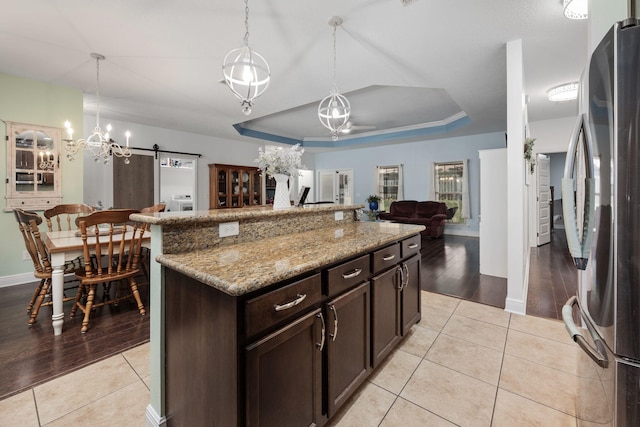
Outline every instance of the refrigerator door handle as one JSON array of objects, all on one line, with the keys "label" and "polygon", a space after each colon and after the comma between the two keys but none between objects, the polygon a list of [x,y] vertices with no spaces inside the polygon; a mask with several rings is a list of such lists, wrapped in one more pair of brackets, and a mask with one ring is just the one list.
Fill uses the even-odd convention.
[{"label": "refrigerator door handle", "polygon": [[[592,226],[595,195],[595,183],[593,177],[593,164],[590,149],[592,139],[589,128],[585,122],[585,114],[579,114],[569,144],[562,186],[563,214],[568,246],[570,252],[578,269],[585,270],[589,256],[593,230]],[[581,132],[585,140],[583,147],[586,167],[584,213],[582,232],[581,237],[578,229],[576,200],[574,194],[575,180],[573,176],[577,154],[580,147],[579,140]]]},{"label": "refrigerator door handle", "polygon": [[588,320],[583,318],[583,320],[594,342],[596,347],[591,346],[581,333],[573,320],[573,305],[580,305],[576,296],[572,296],[564,305],[562,311],[563,320],[566,328],[573,341],[577,343],[588,356],[602,368],[608,368],[609,363],[604,345],[595,332],[593,327]]}]

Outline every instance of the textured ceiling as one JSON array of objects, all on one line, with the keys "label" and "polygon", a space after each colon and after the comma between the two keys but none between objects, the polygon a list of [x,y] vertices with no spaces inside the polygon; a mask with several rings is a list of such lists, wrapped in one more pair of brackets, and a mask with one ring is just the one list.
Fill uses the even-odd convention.
[{"label": "textured ceiling", "polygon": [[[466,117],[465,125],[443,130],[445,137],[506,130],[506,42],[523,39],[526,91],[530,98],[528,120],[535,121],[574,115],[576,102],[552,103],[546,100],[546,90],[561,83],[577,80],[586,62],[587,22],[564,19],[560,0],[418,0],[404,7],[400,0],[327,0],[314,2],[297,0],[252,0],[250,4],[250,45],[270,62],[273,81],[265,94],[258,99],[249,118],[243,115],[238,101],[221,82],[221,61],[229,50],[240,46],[244,32],[244,4],[240,1],[169,0],[103,1],[94,0],[4,1],[0,18],[0,72],[81,89],[85,94],[85,111],[95,111],[95,62],[88,56],[93,51],[107,56],[101,67],[101,113],[103,117],[258,143],[265,142],[238,134],[237,127],[304,140],[328,138],[316,117],[317,103],[328,94],[332,86],[332,29],[327,23],[330,16],[338,15],[345,21],[337,31],[336,85],[352,100],[354,124],[376,126],[369,134],[409,125],[432,123],[462,111]],[[419,136],[423,139],[444,137],[442,133],[435,132]]]}]

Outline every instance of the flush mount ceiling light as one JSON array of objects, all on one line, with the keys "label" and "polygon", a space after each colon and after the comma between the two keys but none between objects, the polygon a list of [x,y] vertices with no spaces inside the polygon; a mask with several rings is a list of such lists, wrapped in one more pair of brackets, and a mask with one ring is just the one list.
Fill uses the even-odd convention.
[{"label": "flush mount ceiling light", "polygon": [[563,12],[566,17],[570,19],[588,19],[588,0],[563,0]]},{"label": "flush mount ceiling light", "polygon": [[245,0],[245,34],[243,40],[243,46],[228,52],[223,61],[222,69],[225,82],[233,93],[241,100],[242,111],[246,115],[251,114],[253,101],[265,92],[270,82],[270,69],[268,64],[262,56],[249,47],[249,27],[248,20],[249,13],[248,0]]},{"label": "flush mount ceiling light", "polygon": [[91,53],[90,57],[96,60],[96,126],[92,134],[86,139],[73,140],[73,130],[69,121],[64,123],[67,132],[68,138],[64,140],[67,153],[67,157],[70,161],[74,160],[76,155],[81,151],[88,151],[93,155],[96,162],[102,160],[106,164],[113,155],[124,158],[124,163],[129,164],[132,153],[129,148],[129,139],[131,135],[129,131],[125,131],[126,143],[125,149],[111,139],[110,134],[112,128],[110,123],[107,125],[106,132],[103,132],[100,127],[99,67],[99,61],[106,59],[103,55],[96,53]]},{"label": "flush mount ceiling light", "polygon": [[578,90],[579,85],[578,82],[571,82],[573,83],[564,84],[553,88],[548,91],[548,100],[556,102],[573,100],[577,98]]},{"label": "flush mount ceiling light", "polygon": [[318,107],[318,117],[322,124],[331,131],[331,136],[333,140],[337,140],[340,132],[347,123],[349,119],[351,110],[350,104],[348,100],[345,96],[341,95],[339,90],[336,85],[336,28],[342,24],[342,18],[335,16],[330,18],[328,23],[333,29],[333,87],[329,95],[322,100]]}]

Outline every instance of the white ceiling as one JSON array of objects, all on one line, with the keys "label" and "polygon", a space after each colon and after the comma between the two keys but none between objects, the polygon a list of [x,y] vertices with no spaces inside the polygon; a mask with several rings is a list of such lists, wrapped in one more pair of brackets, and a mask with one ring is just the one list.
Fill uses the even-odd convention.
[{"label": "white ceiling", "polygon": [[446,119],[456,112],[467,116],[469,123],[444,134],[422,135],[421,140],[506,130],[506,42],[523,39],[526,92],[530,98],[528,113],[530,122],[575,115],[576,102],[553,103],[546,100],[546,90],[559,84],[578,80],[587,58],[587,22],[564,19],[560,0],[418,0],[404,7],[401,0],[250,0],[250,45],[268,60],[273,78],[267,92],[256,101],[251,117],[243,116],[239,102],[221,81],[221,63],[227,51],[240,46],[244,35],[244,3],[239,0],[114,0],[109,2],[94,0],[0,0],[0,72],[81,89],[85,93],[84,111],[95,111],[95,61],[88,56],[93,51],[107,56],[100,66],[101,117],[259,143],[264,141],[239,135],[233,125],[306,141],[330,138],[316,117],[317,104],[332,89],[333,41],[328,19],[335,14],[345,20],[337,32],[337,84],[342,93],[352,98],[354,124],[377,126],[373,134],[392,128],[423,125]]}]

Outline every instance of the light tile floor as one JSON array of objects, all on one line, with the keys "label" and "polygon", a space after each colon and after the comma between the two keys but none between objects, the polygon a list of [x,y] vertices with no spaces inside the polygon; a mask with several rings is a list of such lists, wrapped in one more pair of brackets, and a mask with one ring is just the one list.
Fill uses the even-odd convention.
[{"label": "light tile floor", "polygon": [[[401,427],[426,426],[575,426],[576,360],[579,348],[571,342],[560,321],[527,316],[512,315],[500,309],[423,291],[421,321],[328,425],[332,427],[367,426]],[[149,343],[0,401],[0,426],[145,426],[145,410],[149,400]]]}]

